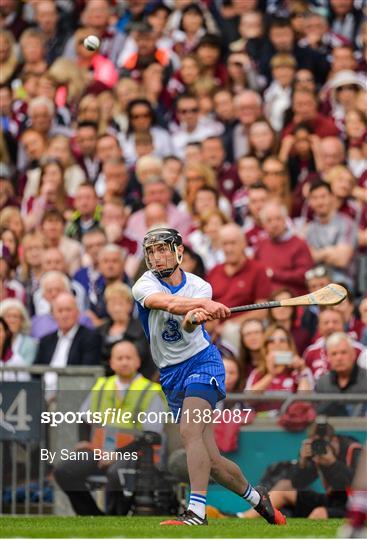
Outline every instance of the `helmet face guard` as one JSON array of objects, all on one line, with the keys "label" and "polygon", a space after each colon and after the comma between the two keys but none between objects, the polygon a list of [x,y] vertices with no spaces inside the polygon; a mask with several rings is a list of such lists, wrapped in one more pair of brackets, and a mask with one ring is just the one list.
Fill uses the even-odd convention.
[{"label": "helmet face guard", "polygon": [[[153,272],[154,275],[159,278],[167,278],[171,276],[182,261],[182,254],[179,254],[177,246],[182,245],[182,238],[178,231],[171,229],[159,228],[148,232],[144,238],[143,243],[143,248],[145,260],[148,269]],[[175,263],[173,264],[166,259],[165,267],[160,269],[156,268],[149,257],[153,249],[158,249],[163,246],[167,246],[169,248],[169,252],[173,254]]]}]

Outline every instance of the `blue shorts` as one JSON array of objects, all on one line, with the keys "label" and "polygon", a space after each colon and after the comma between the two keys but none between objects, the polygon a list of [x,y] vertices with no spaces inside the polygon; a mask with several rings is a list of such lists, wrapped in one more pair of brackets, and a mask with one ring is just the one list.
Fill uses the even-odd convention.
[{"label": "blue shorts", "polygon": [[[217,401],[224,399],[226,395],[225,388],[225,372],[223,362],[220,354],[218,350],[214,345],[210,344],[209,346],[189,359],[180,363],[160,369],[160,382],[170,408],[176,417],[182,408],[187,386],[191,384],[202,384],[217,388]],[[204,395],[202,399],[206,399]]]}]

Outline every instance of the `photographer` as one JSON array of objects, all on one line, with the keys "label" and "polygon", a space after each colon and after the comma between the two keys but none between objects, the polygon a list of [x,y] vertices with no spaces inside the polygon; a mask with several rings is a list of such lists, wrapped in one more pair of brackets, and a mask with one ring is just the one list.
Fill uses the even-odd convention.
[{"label": "photographer", "polygon": [[[286,507],[290,509],[292,517],[307,517],[312,519],[340,518],[346,516],[347,491],[351,484],[361,451],[361,445],[352,437],[335,434],[333,427],[325,421],[320,422],[316,421],[309,429],[308,438],[303,441],[300,450],[298,461],[294,464],[288,479],[284,479],[277,482],[270,491],[270,496],[272,503],[281,509]],[[322,480],[326,493],[321,493],[307,489],[318,477]],[[248,518],[257,517],[253,510],[244,513],[243,517]]]}]

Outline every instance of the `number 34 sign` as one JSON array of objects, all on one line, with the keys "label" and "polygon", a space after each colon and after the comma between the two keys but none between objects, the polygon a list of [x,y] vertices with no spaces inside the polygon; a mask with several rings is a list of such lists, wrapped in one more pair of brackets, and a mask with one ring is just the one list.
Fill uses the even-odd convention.
[{"label": "number 34 sign", "polygon": [[2,382],[0,385],[0,440],[18,440],[22,441],[31,440],[39,440],[41,437],[41,425],[40,420],[43,401],[42,394],[42,386],[40,381],[32,381],[30,382]]}]

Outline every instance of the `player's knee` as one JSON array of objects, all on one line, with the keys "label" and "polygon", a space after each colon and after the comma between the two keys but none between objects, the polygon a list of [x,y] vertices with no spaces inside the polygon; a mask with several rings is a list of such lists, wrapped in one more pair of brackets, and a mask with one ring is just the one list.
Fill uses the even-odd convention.
[{"label": "player's knee", "polygon": [[326,519],[328,518],[328,514],[326,508],[324,507],[317,507],[309,514],[308,518],[311,519]]}]

